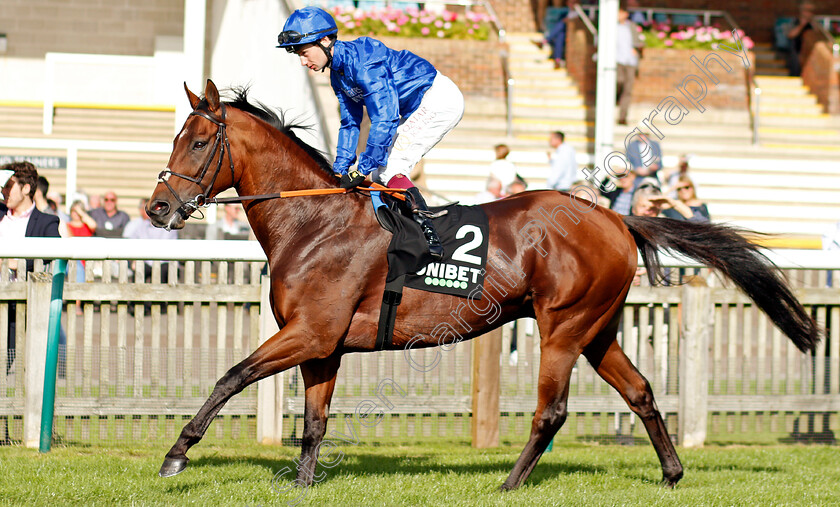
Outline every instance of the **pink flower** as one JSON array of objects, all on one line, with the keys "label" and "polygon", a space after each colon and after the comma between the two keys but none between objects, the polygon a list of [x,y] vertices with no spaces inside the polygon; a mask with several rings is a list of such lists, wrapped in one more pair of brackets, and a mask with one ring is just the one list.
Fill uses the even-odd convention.
[{"label": "pink flower", "polygon": [[353,29],[356,27],[356,23],[352,21],[349,22],[345,24],[345,26],[348,29]]},{"label": "pink flower", "polygon": [[744,36],[742,39],[743,46],[747,49],[751,49],[754,47],[754,43],[750,37]]},{"label": "pink flower", "polygon": [[669,39],[669,40],[664,41],[664,45],[669,47],[673,46],[674,43],[673,40]]},{"label": "pink flower", "polygon": [[445,35],[445,33],[441,30],[439,30],[436,34],[438,38],[443,38]]},{"label": "pink flower", "polygon": [[423,27],[421,30],[421,34],[425,36],[430,34],[430,29],[427,27]]},{"label": "pink flower", "polygon": [[434,25],[438,28],[442,28],[444,23],[443,22],[443,21],[439,19],[435,21]]},{"label": "pink flower", "polygon": [[657,37],[660,39],[665,39],[666,35],[667,34],[663,31],[659,31],[657,34]]}]

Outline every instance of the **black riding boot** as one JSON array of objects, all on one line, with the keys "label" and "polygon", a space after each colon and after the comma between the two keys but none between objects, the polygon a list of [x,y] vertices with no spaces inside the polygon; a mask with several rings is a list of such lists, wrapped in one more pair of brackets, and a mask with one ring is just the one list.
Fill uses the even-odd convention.
[{"label": "black riding boot", "polygon": [[444,257],[444,249],[437,233],[429,216],[429,209],[417,186],[406,190],[410,197],[412,210],[414,219],[420,226],[428,244],[430,253],[433,259],[440,262]]}]

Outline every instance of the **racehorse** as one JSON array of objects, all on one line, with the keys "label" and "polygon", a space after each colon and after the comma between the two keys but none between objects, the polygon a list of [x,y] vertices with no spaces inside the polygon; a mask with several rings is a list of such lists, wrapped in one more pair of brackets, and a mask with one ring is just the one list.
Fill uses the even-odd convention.
[{"label": "racehorse", "polygon": [[[471,302],[473,311],[458,311],[464,298],[409,289],[403,297],[389,349],[429,347],[479,336],[507,322],[524,317],[537,319],[541,342],[537,403],[528,442],[501,489],[515,489],[525,481],[567,416],[570,375],[578,357],[583,354],[604,380],[614,387],[644,424],[660,461],[665,485],[673,488],[684,472],[659,412],[649,384],[624,354],[616,339],[622,308],[636,272],[638,247],[650,277],[662,276],[657,250],[663,248],[684,254],[722,272],[735,282],[802,351],[812,350],[822,333],[773,264],[737,231],[727,226],[621,215],[601,207],[586,207],[569,194],[556,191],[532,191],[483,205],[489,221],[489,248],[505,261],[487,265],[483,307]],[[266,253],[270,268],[271,308],[280,330],[249,356],[224,374],[198,413],[183,429],[158,472],[163,477],[179,474],[188,464],[187,451],[202,438],[216,414],[231,397],[258,380],[299,365],[305,384],[304,425],[298,484],[312,485],[319,446],[325,434],[331,400],[342,354],[374,351],[380,307],[386,280],[386,249],[392,236],[375,221],[369,196],[360,192],[292,198],[265,198],[287,190],[338,188],[338,180],[324,156],[299,139],[277,113],[248,102],[246,90],[239,90],[231,102],[222,102],[216,86],[209,79],[201,99],[184,86],[193,110],[173,144],[173,152],[151,196],[147,211],[154,226],[180,229],[191,213],[231,186],[241,198],[254,234]],[[449,333],[435,331],[441,322],[451,322]],[[487,305],[496,302],[496,317],[489,319]]]}]

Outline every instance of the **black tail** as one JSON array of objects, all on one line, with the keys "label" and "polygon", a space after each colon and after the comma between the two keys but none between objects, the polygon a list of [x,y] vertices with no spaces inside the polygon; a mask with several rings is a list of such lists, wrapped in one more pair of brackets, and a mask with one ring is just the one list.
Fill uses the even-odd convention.
[{"label": "black tail", "polygon": [[796,347],[802,351],[813,350],[822,333],[817,325],[794,295],[776,266],[751,243],[739,233],[747,232],[720,224],[698,223],[658,218],[626,216],[623,221],[633,236],[640,250],[652,283],[663,276],[658,253],[659,248],[680,253],[720,271],[733,281],[769,316],[776,326],[792,340]]}]

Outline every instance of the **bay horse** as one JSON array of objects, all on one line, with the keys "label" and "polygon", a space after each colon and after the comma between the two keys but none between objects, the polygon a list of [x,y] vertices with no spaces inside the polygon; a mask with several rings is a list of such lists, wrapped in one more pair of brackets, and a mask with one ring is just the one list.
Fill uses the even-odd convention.
[{"label": "bay horse", "polygon": [[[202,436],[225,403],[249,384],[299,365],[305,384],[304,424],[298,484],[312,485],[319,446],[325,434],[330,404],[343,354],[374,351],[387,267],[386,252],[391,236],[374,218],[369,196],[360,192],[293,198],[250,198],[289,190],[338,188],[338,180],[324,156],[299,139],[277,113],[247,101],[247,90],[239,90],[233,101],[223,102],[215,85],[208,79],[202,99],[184,86],[193,110],[173,142],[173,152],[151,196],[147,211],[154,226],[181,229],[189,215],[223,190],[233,187],[243,200],[247,218],[270,262],[271,311],[281,329],[248,357],[226,372],[167,454],[158,475],[165,477],[181,473],[188,464],[187,452]],[[582,208],[569,194],[556,191],[532,191],[483,205],[489,221],[489,251],[504,253],[505,262],[487,265],[484,295],[498,304],[498,318],[456,309],[463,297],[406,290],[398,313],[390,349],[429,347],[482,335],[506,322],[525,317],[537,319],[541,343],[537,404],[528,441],[501,489],[514,489],[523,484],[567,416],[570,374],[582,353],[606,382],[616,389],[644,425],[661,463],[664,484],[672,488],[683,476],[683,468],[656,405],[650,385],[624,354],[616,339],[622,308],[636,272],[638,247],[651,277],[662,275],[657,249],[674,250],[722,272],[735,282],[803,352],[812,349],[822,333],[771,262],[738,232],[728,226],[622,215],[601,207]],[[434,330],[442,322],[451,322],[453,331],[444,337]],[[489,278],[516,283],[488,283]]]}]

